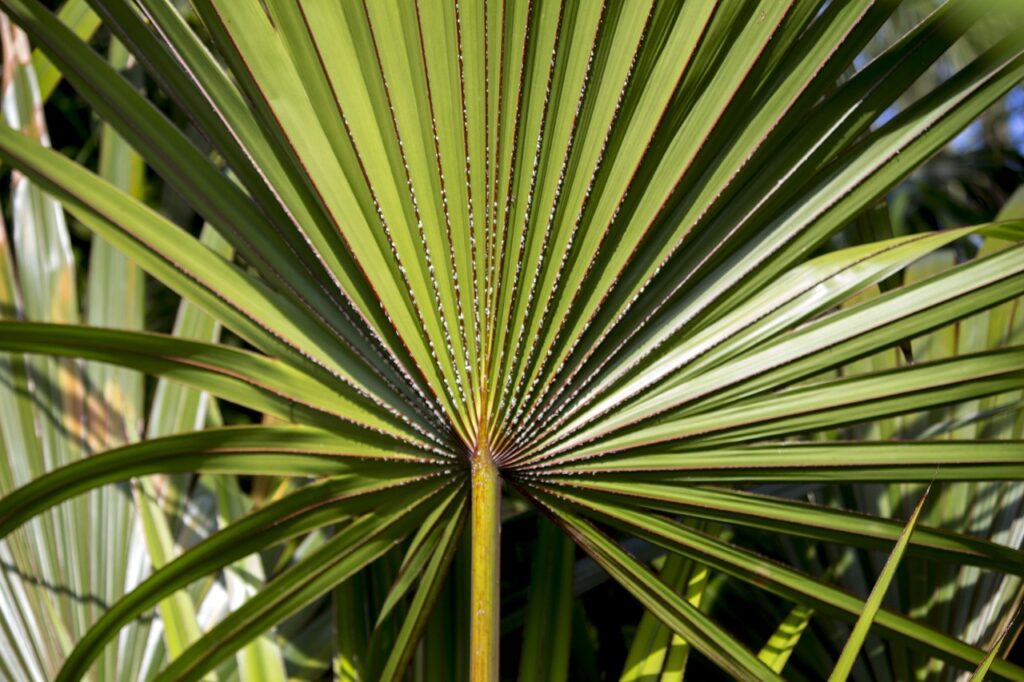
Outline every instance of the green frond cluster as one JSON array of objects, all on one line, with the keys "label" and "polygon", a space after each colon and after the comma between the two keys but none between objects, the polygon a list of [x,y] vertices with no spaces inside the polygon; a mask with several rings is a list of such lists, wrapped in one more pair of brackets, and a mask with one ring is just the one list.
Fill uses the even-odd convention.
[{"label": "green frond cluster", "polygon": [[[579,582],[576,548],[643,605],[622,680],[681,679],[692,651],[731,679],[952,679],[960,672],[1024,681],[1024,669],[999,656],[1024,590],[1024,344],[1024,212],[1012,203],[995,222],[911,235],[892,234],[886,194],[1024,79],[1024,16],[997,0],[947,0],[910,29],[894,31],[898,0],[192,0],[188,12],[171,0],[68,0],[56,15],[39,0],[0,0],[5,59],[0,159],[11,168],[11,244],[0,231],[0,679],[282,680],[325,671],[312,651],[328,651],[336,679],[500,680],[567,680]],[[104,123],[96,170],[49,148],[42,105],[62,78]],[[530,585],[518,625],[500,618],[502,519],[520,510],[538,516]],[[145,331],[143,271],[182,297],[173,333]],[[198,237],[145,201],[146,167],[206,222]],[[66,215],[92,231],[86,295],[79,297]],[[967,65],[906,101],[936,61],[969,39]],[[264,423],[222,427],[217,400],[259,412]],[[501,631],[522,626],[520,665],[498,661]],[[200,135],[192,135],[140,86],[141,69]],[[834,237],[858,220],[870,236],[838,249]],[[982,244],[976,258],[954,263],[953,244]],[[104,56],[88,42],[100,26],[111,42]],[[888,42],[870,61],[862,56],[882,35]],[[738,608],[759,611],[763,633]],[[261,477],[245,494],[236,476]],[[160,378],[148,399],[142,375]]]}]

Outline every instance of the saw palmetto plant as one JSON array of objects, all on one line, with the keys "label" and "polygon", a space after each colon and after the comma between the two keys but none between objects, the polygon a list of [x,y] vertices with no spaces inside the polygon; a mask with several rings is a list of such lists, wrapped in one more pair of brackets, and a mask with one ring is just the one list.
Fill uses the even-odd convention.
[{"label": "saw palmetto plant", "polygon": [[[893,237],[886,194],[1024,79],[1024,17],[1014,1],[938,1],[918,24],[893,23],[897,0],[192,0],[71,0],[56,14],[40,0],[2,0],[5,68],[0,158],[12,172],[0,277],[0,678],[441,680],[680,679],[688,669],[696,679],[1024,679],[1006,654],[1015,639],[1024,572],[1024,312],[1024,210],[1012,200],[995,222]],[[585,671],[575,657],[593,629],[576,600],[588,581],[610,581],[639,604],[620,668]],[[42,104],[62,79],[103,123],[96,168],[50,149]],[[182,297],[172,333],[144,331],[144,272]],[[145,191],[147,167],[205,221],[200,235],[155,210]],[[93,233],[81,298],[66,216]],[[504,543],[523,551],[527,576],[502,574]],[[968,43],[963,66],[936,79],[935,62]],[[222,427],[219,405],[243,406],[258,419]],[[525,518],[536,529],[525,544],[500,532]],[[101,54],[88,41],[99,26],[110,47]]]}]

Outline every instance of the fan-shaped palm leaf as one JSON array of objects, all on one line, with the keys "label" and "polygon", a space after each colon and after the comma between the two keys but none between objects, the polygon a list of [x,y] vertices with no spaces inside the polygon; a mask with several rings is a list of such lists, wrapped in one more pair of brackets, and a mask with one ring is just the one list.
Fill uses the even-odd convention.
[{"label": "fan-shaped palm leaf", "polygon": [[[90,0],[91,6],[205,136],[217,155],[204,152],[38,0],[0,0],[2,7],[111,127],[234,248],[238,258],[226,258],[110,182],[11,127],[0,130],[0,157],[45,190],[97,235],[242,339],[247,348],[140,332],[9,320],[0,322],[0,349],[117,364],[185,384],[287,423],[151,438],[53,469],[0,500],[0,529],[5,533],[58,502],[118,479],[189,471],[304,476],[318,479],[240,518],[163,566],[101,615],[68,655],[60,679],[85,675],[124,625],[189,583],[269,546],[324,528],[331,532],[169,663],[156,679],[199,679],[256,636],[343,584],[408,536],[411,540],[366,655],[338,662],[371,680],[404,675],[465,527],[470,534],[469,677],[498,680],[500,510],[503,485],[528,499],[684,642],[737,679],[774,679],[779,675],[724,627],[619,545],[617,533],[628,534],[841,620],[856,621],[863,599],[674,518],[692,517],[867,549],[892,549],[903,523],[743,490],[750,481],[1021,480],[1021,437],[995,442],[800,442],[807,434],[1024,390],[1024,349],[993,339],[962,355],[830,379],[829,372],[1024,295],[1024,251],[1018,244],[850,306],[844,302],[923,257],[967,236],[1016,241],[1024,232],[1017,220],[883,241],[822,254],[826,242],[1024,78],[1024,29],[1008,5],[1000,34],[970,64],[881,125],[874,123],[984,13],[1004,8],[970,0],[949,0],[872,62],[850,67],[899,3],[883,0],[421,2],[357,2],[193,0],[202,33],[188,25],[169,0]],[[881,608],[873,619],[877,633],[962,670],[989,664],[989,674],[1024,680],[1024,670],[896,611]],[[1024,566],[1014,548],[929,525],[924,518],[907,544],[907,555],[1021,576]]]}]

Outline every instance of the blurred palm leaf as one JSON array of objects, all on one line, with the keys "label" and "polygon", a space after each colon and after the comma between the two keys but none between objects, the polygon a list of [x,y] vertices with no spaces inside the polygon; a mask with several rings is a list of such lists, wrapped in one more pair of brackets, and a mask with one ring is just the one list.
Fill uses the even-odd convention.
[{"label": "blurred palm leaf", "polygon": [[[49,678],[85,623],[95,619],[95,613],[120,597],[150,571],[150,562],[164,562],[174,551],[175,540],[158,502],[157,481],[142,478],[120,489],[97,489],[76,511],[53,518],[51,534],[67,538],[52,557],[45,546],[36,548],[41,566],[16,555],[12,566],[13,589],[23,590],[37,579],[27,571],[36,570],[56,576],[40,601],[19,601],[21,607],[36,610],[26,622],[12,617],[9,626],[12,646],[22,649],[8,660],[24,660],[25,668],[8,671],[13,680],[28,671]],[[138,440],[143,420],[143,375],[111,365],[92,363],[59,367],[52,399],[76,400],[82,405],[74,409],[25,398],[51,391],[44,364],[35,373],[21,361],[12,361],[10,378],[22,386],[23,415],[35,410],[35,437],[54,429],[54,446],[41,439],[36,443],[31,432],[11,430],[10,468],[46,465],[46,451],[77,448],[85,454]],[[15,261],[5,263],[9,293],[4,299],[16,307],[24,292],[47,297],[49,312],[37,301],[35,310],[10,311],[38,319],[75,319],[79,305],[69,236],[60,205],[20,175],[15,182]],[[143,271],[99,236],[93,238],[85,299],[89,325],[137,330],[143,327]],[[170,648],[186,646],[200,635],[191,596],[181,592],[163,605],[156,629],[148,620],[135,623],[120,636],[120,652],[109,652],[97,675],[128,680],[148,677],[163,664],[162,628]],[[5,53],[11,80],[5,84],[7,124],[20,127],[30,120],[39,126],[35,134],[45,143],[41,100],[55,88],[52,66],[37,55],[29,66],[25,34],[5,23]],[[143,196],[144,163],[109,126],[102,131],[99,174],[137,198]],[[175,418],[191,429],[203,410],[184,405],[170,411],[156,400],[149,421],[151,435]],[[61,15],[89,36],[99,21],[82,2],[66,4]],[[55,597],[70,600],[70,607],[91,609],[83,616],[54,620],[55,605],[46,602]],[[76,588],[67,572],[76,563],[92,583],[87,590]],[[130,58],[116,41],[111,47],[111,64],[124,69]],[[62,653],[38,649],[32,642],[44,642],[61,639]],[[34,71],[39,64],[51,79],[37,88]],[[18,455],[38,452],[43,461],[20,461]],[[157,393],[181,393],[181,388],[161,385]],[[190,316],[190,305],[184,304],[181,315]],[[44,539],[29,535],[29,542]]]}]

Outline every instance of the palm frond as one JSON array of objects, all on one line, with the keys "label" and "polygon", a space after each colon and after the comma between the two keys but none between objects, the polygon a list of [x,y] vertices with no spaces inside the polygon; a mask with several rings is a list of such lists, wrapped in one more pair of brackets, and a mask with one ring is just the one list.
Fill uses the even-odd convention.
[{"label": "palm frond", "polygon": [[[12,167],[13,250],[0,240],[1,548],[12,567],[0,581],[0,675],[76,679],[286,678],[303,662],[349,679],[500,679],[501,528],[508,500],[542,518],[525,609],[521,679],[565,679],[571,663],[573,541],[645,608],[624,680],[648,671],[675,680],[698,654],[735,679],[776,680],[800,658],[796,641],[818,643],[817,620],[864,621],[887,646],[844,657],[845,671],[983,672],[1023,680],[1024,669],[989,654],[1021,598],[1021,400],[1024,378],[1018,303],[1024,295],[1024,221],[1012,212],[978,225],[893,238],[885,195],[1024,79],[1024,17],[998,1],[950,0],[895,37],[897,0],[685,0],[402,3],[193,0],[191,13],[169,0],[71,0],[57,16],[38,0],[0,0],[7,43],[0,158]],[[45,55],[44,99],[60,74],[105,124],[99,173],[48,147],[26,34]],[[710,575],[786,599],[765,637],[727,628]],[[143,270],[183,299],[172,335],[144,331],[140,296]],[[193,209],[205,227],[199,238],[149,204],[139,187],[146,165]],[[64,211],[93,232],[87,314],[81,318]],[[903,95],[966,34],[975,48],[963,67],[909,100]],[[950,581],[901,587],[896,562],[906,546],[907,563],[928,560]],[[903,527],[902,499],[933,479],[943,502]],[[216,399],[260,413],[261,425],[219,426]],[[122,68],[137,59],[172,104],[151,97]],[[877,556],[898,546],[877,594],[864,597]],[[743,544],[766,534],[791,555],[787,564]],[[100,556],[85,545],[102,520],[117,539]],[[830,240],[857,220],[869,238],[837,250]],[[88,44],[100,21],[114,38],[110,61]],[[951,244],[983,244],[976,258],[945,263]],[[657,550],[658,568],[626,551],[629,537]],[[819,557],[841,552],[856,570],[817,570]],[[188,518],[205,504],[207,527],[190,536]],[[201,143],[165,112],[172,106],[201,134]],[[870,62],[861,57],[879,34],[891,38]],[[139,372],[161,380],[148,402]],[[159,604],[158,629],[139,620]],[[248,494],[234,476],[261,477]],[[102,605],[74,599],[102,593]]]}]

